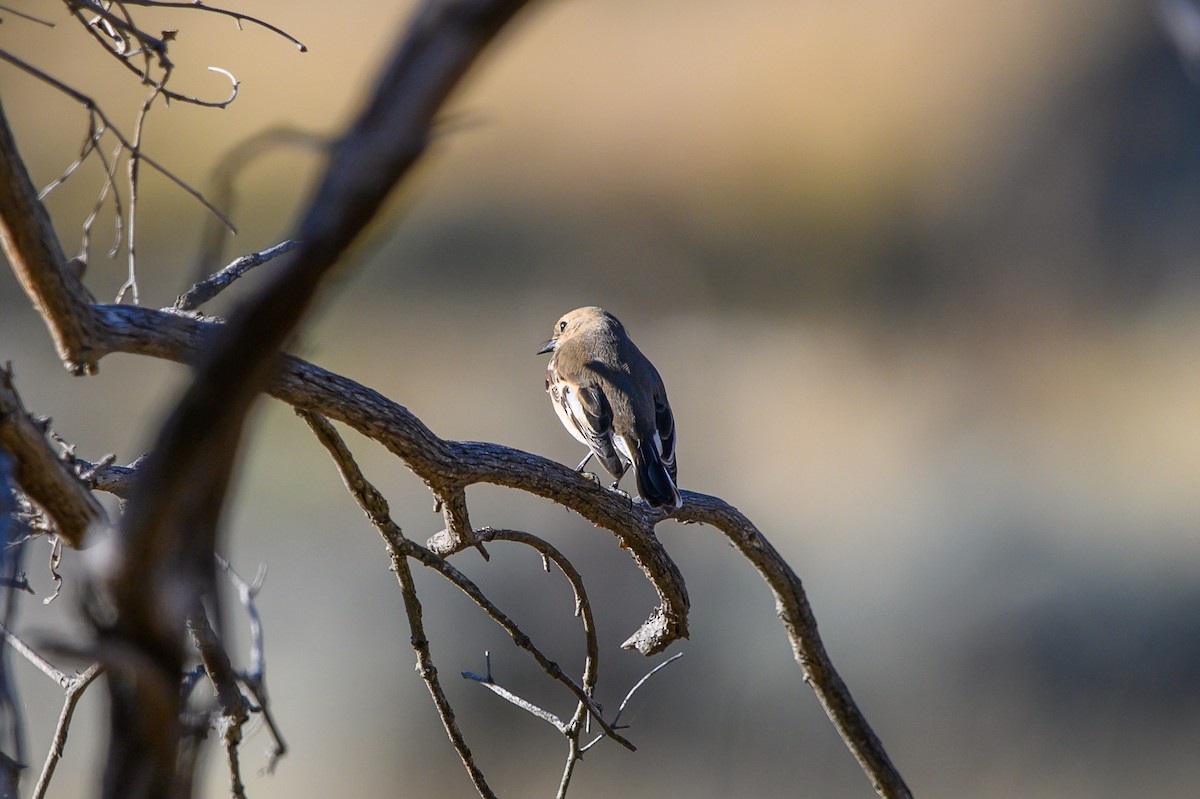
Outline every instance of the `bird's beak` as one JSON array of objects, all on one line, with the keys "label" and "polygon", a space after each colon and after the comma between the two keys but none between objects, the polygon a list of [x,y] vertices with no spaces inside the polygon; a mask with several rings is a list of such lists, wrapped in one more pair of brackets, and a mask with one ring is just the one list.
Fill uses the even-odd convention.
[{"label": "bird's beak", "polygon": [[557,343],[555,339],[550,339],[542,345],[542,346],[537,352],[539,355],[551,352],[555,349]]}]

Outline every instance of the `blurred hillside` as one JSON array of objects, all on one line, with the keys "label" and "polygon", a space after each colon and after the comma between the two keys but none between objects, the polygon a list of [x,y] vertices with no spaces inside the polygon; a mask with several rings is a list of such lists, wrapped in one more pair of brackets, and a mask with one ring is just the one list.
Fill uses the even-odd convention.
[{"label": "blurred hillside", "polygon": [[[682,486],[723,496],[753,518],[803,576],[834,659],[916,794],[927,797],[1187,797],[1200,727],[1200,284],[1194,262],[1200,239],[1200,95],[1147,7],[1114,1],[994,4],[649,0],[535,5],[467,83],[426,161],[364,243],[297,350],[404,403],[442,436],[499,441],[574,464],[580,455],[547,406],[536,348],[561,312],[594,303],[616,312],[664,375],[678,419]],[[271,565],[263,596],[273,699],[293,751],[274,777],[248,777],[251,796],[389,795],[403,782],[415,797],[470,795],[413,669],[397,591],[375,540],[302,425],[280,406],[264,402],[229,525],[230,554],[244,574]],[[868,796],[871,792],[799,678],[763,585],[709,531],[664,524],[659,533],[686,575],[695,610],[686,656],[643,689],[631,732],[638,754],[601,747],[582,764],[571,796],[689,796]],[[260,29],[162,11],[162,28],[179,27],[177,84],[215,98],[228,89],[205,65],[227,67],[242,81],[240,98],[223,112],[176,105],[150,114],[146,150],[201,188],[221,154],[253,132],[282,123],[332,134],[350,115],[408,9],[360,0],[325,6],[261,0],[252,9],[310,46],[303,55]],[[184,370],[117,356],[87,380],[67,377],[11,273],[0,271],[0,358],[13,360],[25,402],[91,458],[113,450],[124,463],[141,453]],[[473,521],[544,533],[586,569],[606,649],[602,701],[614,705],[649,664],[615,648],[651,607],[652,595],[610,538],[562,511],[491,488],[471,490]],[[480,764],[504,795],[549,795],[561,765],[552,732],[468,685],[449,687]],[[137,225],[143,302],[165,306],[190,283],[204,211],[167,182],[147,171]],[[90,93],[127,126],[144,94],[63,18],[54,30],[4,17],[0,45]],[[82,110],[11,68],[0,67],[0,97],[38,183],[47,184],[75,158],[87,123]],[[559,702],[489,626],[441,584],[422,580],[440,670],[480,670],[486,648],[501,680],[559,711]],[[230,258],[280,240],[319,163],[314,155],[283,150],[255,162],[242,177]],[[579,645],[562,584],[503,550],[489,564],[462,563],[569,663]],[[377,447],[351,440],[408,534],[422,540],[441,526],[423,487]],[[47,198],[67,250],[73,250],[100,183],[91,163]],[[106,260],[112,220],[106,211],[95,233],[88,286],[108,300],[124,278],[124,256]],[[47,743],[58,690],[22,672],[34,753]],[[51,795],[78,796],[97,757],[80,727]],[[21,618],[29,630],[69,623],[67,601],[44,608],[29,602]],[[252,275],[213,307],[219,312],[258,284]],[[26,563],[45,596],[38,552]]]}]

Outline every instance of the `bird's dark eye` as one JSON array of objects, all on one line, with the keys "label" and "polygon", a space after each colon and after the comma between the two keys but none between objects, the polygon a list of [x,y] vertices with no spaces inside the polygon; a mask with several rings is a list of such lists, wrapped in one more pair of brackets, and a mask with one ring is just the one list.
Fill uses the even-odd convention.
[{"label": "bird's dark eye", "polygon": [[564,331],[567,326],[567,322],[564,320],[565,321],[560,321],[559,326],[558,325],[559,329],[560,332]]}]

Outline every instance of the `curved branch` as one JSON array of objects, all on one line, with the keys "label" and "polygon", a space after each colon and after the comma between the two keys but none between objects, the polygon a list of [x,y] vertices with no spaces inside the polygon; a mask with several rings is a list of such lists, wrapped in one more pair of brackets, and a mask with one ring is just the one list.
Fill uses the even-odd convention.
[{"label": "curved branch", "polygon": [[[131,712],[167,700],[175,681],[145,679],[178,672],[174,640],[182,626],[166,628],[152,614],[154,598],[179,569],[211,569],[217,512],[224,497],[223,464],[232,463],[245,413],[260,387],[300,410],[323,413],[384,444],[425,481],[448,492],[480,481],[520,489],[562,504],[617,535],[659,593],[660,607],[625,644],[650,655],[687,633],[687,596],[680,573],[652,532],[665,516],[545,458],[494,444],[441,440],[408,410],[364,386],[291,357],[273,355],[299,321],[328,270],[371,217],[393,185],[424,150],[433,117],[454,85],[500,28],[524,5],[519,0],[432,1],[424,5],[356,124],[336,143],[321,185],[295,237],[304,242],[273,281],[240,310],[215,340],[212,325],[142,308],[88,305],[81,285],[69,279],[59,244],[19,162],[6,126],[0,125],[0,214],[5,224],[4,244],[28,293],[35,299],[67,364],[82,372],[108,352],[123,351],[182,361],[204,354],[199,376],[161,436],[146,478],[139,482],[124,529],[117,583],[142,596],[119,595],[116,607],[125,619],[116,646],[100,646],[101,652],[121,652],[144,667],[135,693],[114,691],[114,737],[135,741],[119,723],[151,730],[152,722]],[[799,579],[757,529],[736,510],[717,498],[683,491],[684,504],[674,518],[717,526],[754,565],[772,589],[796,658],[825,709],[882,797],[907,797],[908,790],[830,663]],[[110,769],[128,768],[127,780],[174,761],[149,764],[142,750],[138,762],[110,760]],[[441,559],[412,543],[412,554]],[[156,581],[136,582],[144,574],[160,574]],[[109,795],[119,792],[120,784],[109,780]],[[169,464],[188,463],[182,471]],[[206,475],[199,485],[190,477]]]},{"label": "curved branch", "polygon": [[[540,456],[496,444],[442,440],[406,408],[363,385],[292,356],[281,356],[266,391],[297,409],[314,412],[342,422],[378,442],[403,459],[410,471],[438,490],[486,482],[525,491],[565,506],[615,534],[657,591],[660,603],[645,623],[622,645],[648,655],[660,652],[676,640],[687,637],[688,596],[682,575],[653,532],[654,525],[665,517],[625,495],[600,487],[594,480],[563,465]],[[96,305],[94,309],[104,351],[148,355],[187,364],[203,350],[221,325],[136,306]],[[430,548],[443,553],[441,536],[436,536]]]},{"label": "curved branch", "polygon": [[189,0],[185,2],[168,2],[164,0],[123,0],[125,5],[129,5],[162,8],[174,8],[203,11],[225,16],[232,18],[237,24],[240,30],[242,22],[248,22],[263,28],[287,40],[293,44],[302,52],[307,52],[308,48],[298,39],[280,28],[261,19],[235,11],[206,5],[200,0]]},{"label": "curved branch", "polygon": [[819,634],[816,620],[800,580],[790,566],[750,520],[734,507],[716,497],[684,491],[684,506],[675,513],[675,519],[685,523],[702,523],[719,529],[736,549],[754,565],[775,596],[777,614],[783,623],[797,663],[831,721],[872,782],[877,793],[883,797],[911,797],[911,793],[880,741],[857,706],[844,682],[834,667]]},{"label": "curved branch", "polygon": [[[267,392],[295,407],[316,412],[344,422],[401,457],[415,474],[433,484],[465,484],[484,482],[524,490],[563,505],[616,534],[659,594],[660,606],[624,646],[652,655],[687,633],[688,599],[682,577],[652,531],[654,524],[669,517],[607,489],[564,465],[498,444],[441,440],[407,409],[359,383],[291,356],[283,356]],[[911,794],[828,657],[800,579],[761,533],[745,516],[719,498],[684,490],[684,506],[672,515],[679,521],[704,523],[721,530],[755,567],[772,590],[795,657],[826,712],[882,797],[903,797]],[[142,308],[96,305],[108,341],[118,350],[185,362],[216,325]]]},{"label": "curved branch", "polygon": [[49,330],[60,357],[71,371],[79,374],[93,370],[98,356],[91,351],[91,343],[97,336],[91,325],[93,318],[87,294],[78,276],[66,266],[66,259],[47,212],[30,179],[0,104],[0,242],[17,278]]}]

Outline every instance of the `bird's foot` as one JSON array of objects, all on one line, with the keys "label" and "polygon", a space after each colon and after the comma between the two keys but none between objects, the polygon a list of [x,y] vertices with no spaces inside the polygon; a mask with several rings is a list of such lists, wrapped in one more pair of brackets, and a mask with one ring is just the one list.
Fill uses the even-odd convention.
[{"label": "bird's foot", "polygon": [[630,499],[630,495],[626,492],[622,490],[618,487],[620,481],[618,480],[612,483],[608,488],[626,499]]}]

